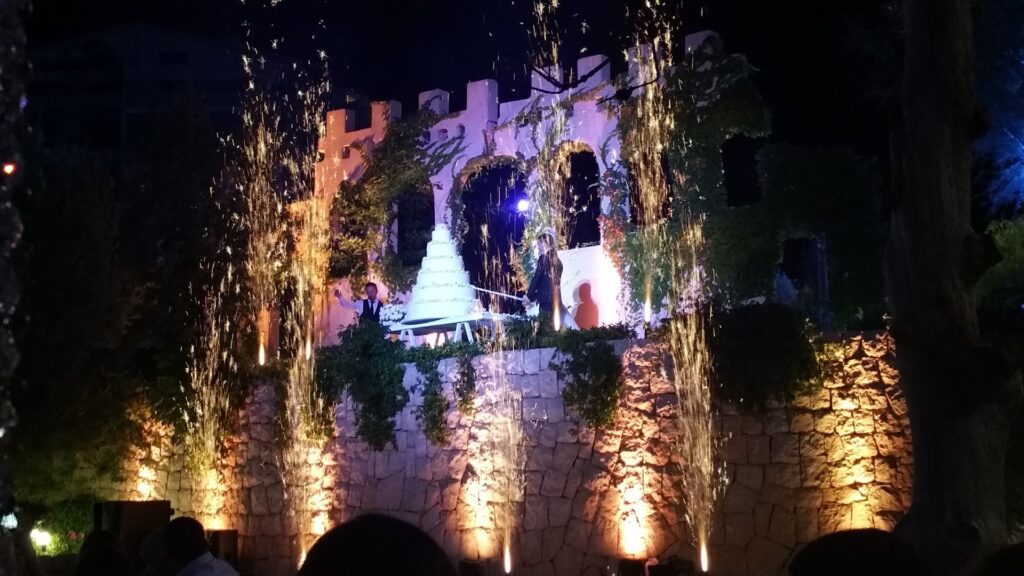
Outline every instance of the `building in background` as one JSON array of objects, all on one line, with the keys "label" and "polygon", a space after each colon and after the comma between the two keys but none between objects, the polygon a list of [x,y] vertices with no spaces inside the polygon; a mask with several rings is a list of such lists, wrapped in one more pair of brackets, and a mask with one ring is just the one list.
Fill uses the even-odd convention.
[{"label": "building in background", "polygon": [[28,117],[44,147],[86,148],[115,163],[127,162],[139,150],[161,115],[168,113],[182,97],[194,97],[206,107],[212,127],[219,132],[232,131],[240,125],[237,112],[245,82],[241,63],[242,45],[240,41],[206,38],[148,24],[139,23],[126,25],[58,43],[37,46],[30,49],[32,72],[28,88]]}]

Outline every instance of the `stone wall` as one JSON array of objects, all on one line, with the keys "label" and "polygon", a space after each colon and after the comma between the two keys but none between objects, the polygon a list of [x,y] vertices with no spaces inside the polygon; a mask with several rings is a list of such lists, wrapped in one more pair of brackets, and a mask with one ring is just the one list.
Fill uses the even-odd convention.
[{"label": "stone wall", "polygon": [[[219,475],[198,483],[182,470],[180,452],[166,430],[155,435],[154,445],[133,455],[123,495],[135,498],[167,497],[180,513],[197,515],[209,525],[239,530],[243,572],[263,576],[293,573],[299,551],[330,525],[372,510],[400,517],[423,528],[455,558],[490,563],[501,560],[501,540],[495,517],[495,456],[487,440],[499,415],[491,376],[495,357],[477,357],[478,393],[473,416],[449,412],[450,445],[439,448],[428,443],[414,414],[421,400],[417,395],[399,416],[396,446],[376,453],[355,436],[354,408],[348,400],[337,405],[335,438],[322,450],[309,453],[306,479],[300,490],[286,490],[279,466],[281,456],[275,437],[275,388],[258,386],[241,414],[240,435],[229,439]],[[724,575],[778,575],[795,548],[819,535],[851,527],[891,528],[909,505],[910,470],[909,431],[892,361],[892,342],[887,336],[852,337],[842,341],[843,374],[820,389],[758,415],[744,414],[726,405],[715,424],[726,438],[721,452],[730,482],[716,517],[710,548],[713,573]],[[664,375],[664,355],[657,345],[640,341],[615,343],[625,365],[625,384],[615,425],[597,432],[577,426],[561,401],[562,383],[548,365],[555,354],[551,348],[508,354],[505,365],[513,391],[521,394],[521,420],[525,443],[522,498],[512,550],[516,574],[561,576],[609,572],[619,558],[695,557],[680,520],[677,470],[681,460],[674,452],[675,391]],[[457,366],[448,359],[439,366],[449,396]],[[288,498],[302,501],[300,519],[293,518]],[[406,368],[407,387],[419,378],[413,367]]]}]

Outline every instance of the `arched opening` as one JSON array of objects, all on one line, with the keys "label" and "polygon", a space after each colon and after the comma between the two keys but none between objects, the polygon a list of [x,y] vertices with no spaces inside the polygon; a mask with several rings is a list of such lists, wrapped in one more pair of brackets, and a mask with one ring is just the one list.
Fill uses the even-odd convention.
[{"label": "arched opening", "polygon": [[430,240],[434,222],[434,200],[432,189],[428,184],[399,193],[395,199],[396,221],[396,255],[403,266],[418,266],[426,254],[426,247]]},{"label": "arched opening", "polygon": [[730,138],[723,143],[721,150],[723,169],[723,178],[727,201],[727,205],[731,207],[740,207],[758,202],[762,196],[760,184],[757,172],[757,154],[766,141],[762,138],[751,138],[741,134]]},{"label": "arched opening", "polygon": [[662,222],[672,217],[672,207],[675,195],[675,188],[671,173],[669,158],[667,152],[661,154],[661,168],[665,183],[666,193],[660,210],[660,214],[653,218],[649,218],[645,213],[645,209],[640,199],[640,187],[636,175],[636,170],[632,165],[628,165],[629,196],[628,194],[630,223],[635,225]]},{"label": "arched opening", "polygon": [[[785,239],[782,246],[782,256],[779,268],[782,276],[776,281],[776,296],[779,300],[805,311],[821,327],[827,327],[828,271],[828,261],[824,241],[816,237],[796,237]],[[786,283],[779,282],[784,278]]]},{"label": "arched opening", "polygon": [[[529,208],[528,197],[526,193],[526,176],[519,165],[513,162],[488,165],[470,176],[462,188],[463,218],[467,226],[462,246],[462,256],[473,286],[508,293],[514,284],[513,254],[516,246],[521,242],[526,222],[526,212]],[[514,300],[498,298],[495,302],[505,312],[515,311],[518,306]],[[485,294],[480,294],[483,305],[490,308],[491,297]]]},{"label": "arched opening", "polygon": [[565,183],[565,194],[563,200],[563,208],[566,215],[566,234],[567,246],[569,249],[595,245],[600,242],[600,229],[599,220],[601,204],[598,187],[599,179],[598,163],[593,152],[587,150],[569,153],[566,162],[568,173]]}]

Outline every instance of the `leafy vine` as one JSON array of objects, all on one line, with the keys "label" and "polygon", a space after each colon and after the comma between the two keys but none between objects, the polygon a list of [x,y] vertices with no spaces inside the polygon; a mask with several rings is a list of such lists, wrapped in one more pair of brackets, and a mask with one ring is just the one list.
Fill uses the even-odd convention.
[{"label": "leafy vine", "polygon": [[[423,208],[433,202],[433,189],[430,179],[466,149],[463,136],[432,142],[424,135],[443,118],[427,108],[417,114],[391,122],[383,139],[374,145],[366,141],[357,146],[367,157],[362,175],[356,180],[346,180],[340,186],[331,206],[331,275],[337,277],[349,277],[354,285],[362,284],[372,271],[394,290],[407,290],[415,277],[418,266],[418,254],[429,239],[429,231],[434,211]],[[389,232],[400,217],[416,219],[417,215],[429,215],[431,219],[425,228],[408,221],[399,234],[408,236],[399,241]],[[408,249],[416,253],[403,253]]]}]

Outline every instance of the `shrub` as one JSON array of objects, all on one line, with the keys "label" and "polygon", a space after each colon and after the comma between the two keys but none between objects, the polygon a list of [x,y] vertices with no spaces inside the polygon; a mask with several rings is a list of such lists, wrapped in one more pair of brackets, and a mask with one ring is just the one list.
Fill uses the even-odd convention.
[{"label": "shrub", "polygon": [[806,322],[793,309],[777,304],[764,304],[739,307],[723,311],[713,316],[708,341],[713,361],[715,388],[719,399],[755,410],[763,409],[769,401],[789,401],[815,381],[819,373],[818,362]]},{"label": "shrub", "polygon": [[358,436],[376,450],[382,450],[387,444],[395,442],[395,417],[409,402],[409,394],[403,385],[404,369],[403,344],[386,339],[386,329],[377,323],[361,323],[349,327],[341,332],[341,342],[338,346],[325,348],[319,353],[316,369],[316,379],[318,386],[327,398],[337,398],[346,392],[358,406],[356,414]]}]

